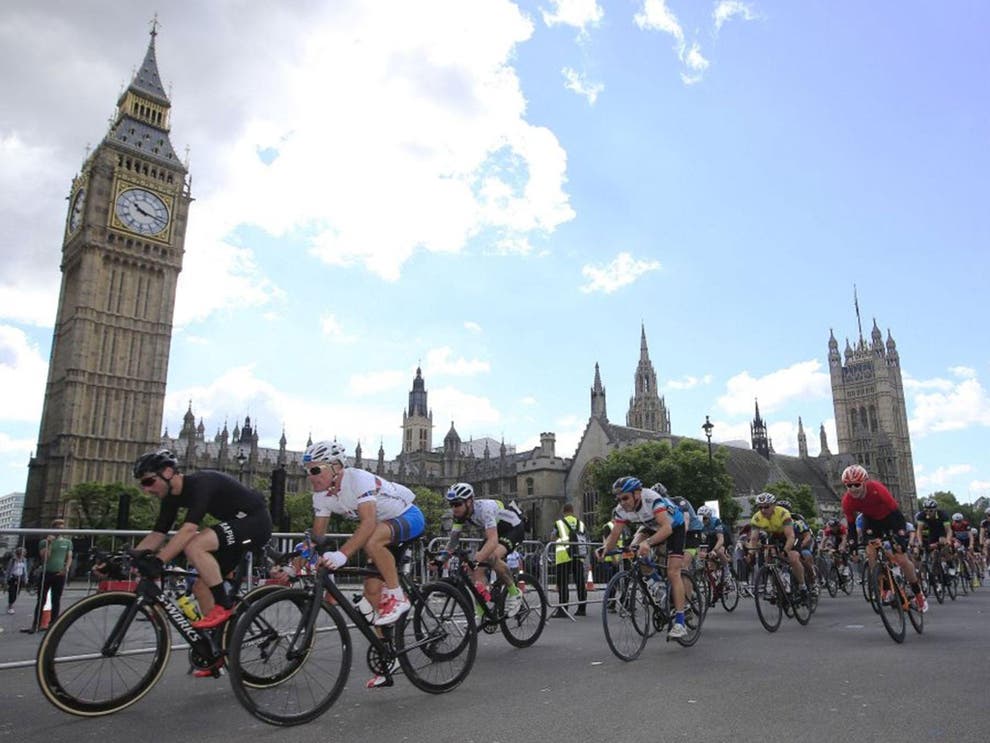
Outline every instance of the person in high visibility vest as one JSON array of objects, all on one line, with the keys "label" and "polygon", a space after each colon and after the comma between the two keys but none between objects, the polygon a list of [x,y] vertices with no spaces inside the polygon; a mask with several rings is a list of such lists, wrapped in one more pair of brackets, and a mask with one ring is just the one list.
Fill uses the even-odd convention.
[{"label": "person in high visibility vest", "polygon": [[[607,582],[618,570],[622,562],[622,556],[618,554],[606,555],[601,562],[605,567],[605,581]],[[607,541],[616,525],[614,520],[610,520],[604,526],[602,530],[602,540],[603,544]],[[615,545],[615,549],[623,549],[626,543],[625,535],[621,527]]]},{"label": "person in high visibility vest", "polygon": [[587,588],[585,582],[584,557],[581,553],[581,545],[577,544],[579,535],[586,535],[584,522],[574,516],[573,504],[568,503],[563,506],[562,517],[555,522],[556,538],[555,558],[556,576],[560,605],[551,616],[554,619],[568,616],[561,608],[569,603],[569,583],[572,579],[577,587],[578,609],[573,613],[577,616],[586,616]]}]

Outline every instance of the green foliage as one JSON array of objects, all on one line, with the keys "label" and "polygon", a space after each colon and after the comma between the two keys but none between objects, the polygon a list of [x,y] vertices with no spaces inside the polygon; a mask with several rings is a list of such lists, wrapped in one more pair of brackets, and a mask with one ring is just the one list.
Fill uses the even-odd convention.
[{"label": "green foliage", "polygon": [[819,515],[816,503],[810,486],[806,484],[796,486],[786,481],[780,480],[766,485],[766,491],[775,495],[778,500],[785,499],[790,501],[793,507],[792,511],[796,512],[803,516],[806,521],[810,521]]},{"label": "green foliage", "polygon": [[442,518],[448,509],[444,496],[422,486],[412,488],[416,496],[415,503],[424,514],[425,526],[424,536],[429,539],[443,534]]},{"label": "green foliage", "polygon": [[117,528],[117,514],[121,495],[130,494],[129,528],[134,530],[151,529],[159,510],[158,501],[134,486],[117,483],[104,483],[88,482],[79,484],[69,489],[63,496],[62,501],[71,505],[79,515],[79,528],[111,530]]},{"label": "green foliage", "polygon": [[711,500],[719,500],[721,519],[731,525],[741,510],[731,497],[732,483],[724,465],[729,454],[721,447],[714,450],[710,467],[707,444],[683,438],[674,448],[667,442],[646,442],[614,451],[606,459],[590,464],[590,476],[594,487],[600,495],[594,524],[587,527],[597,534],[610,518],[614,503],[611,487],[612,483],[621,476],[632,475],[638,477],[648,487],[657,482],[663,483],[671,496],[687,498],[695,508]]},{"label": "green foliage", "polygon": [[950,491],[937,491],[926,497],[933,497],[942,509],[950,516],[954,513],[962,513],[964,517],[972,524],[977,524],[985,518],[984,512],[987,507],[988,498],[981,498],[971,504],[960,504],[954,494]]},{"label": "green foliage", "polygon": [[289,519],[289,532],[302,532],[311,528],[313,519],[312,494],[307,491],[295,493],[286,493],[284,502],[284,506]]}]

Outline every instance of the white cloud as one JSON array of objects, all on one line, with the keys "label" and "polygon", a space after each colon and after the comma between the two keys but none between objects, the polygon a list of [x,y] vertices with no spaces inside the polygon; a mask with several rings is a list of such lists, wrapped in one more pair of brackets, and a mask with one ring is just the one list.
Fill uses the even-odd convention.
[{"label": "white cloud", "polygon": [[604,89],[604,85],[600,83],[588,81],[584,75],[569,67],[563,67],[562,72],[565,79],[565,88],[582,96],[588,101],[589,105],[594,105],[598,96]]},{"label": "white cloud", "polygon": [[37,421],[43,404],[48,368],[48,361],[30,341],[24,332],[17,328],[8,325],[0,324],[0,388],[4,393],[4,402],[0,409],[0,420],[6,421],[31,422]]},{"label": "white cloud", "polygon": [[713,378],[711,374],[707,374],[700,378],[695,376],[687,375],[679,380],[670,380],[663,384],[664,388],[679,390],[685,390],[694,388],[700,385],[707,385],[711,383]]},{"label": "white cloud", "polygon": [[731,378],[726,384],[726,394],[717,399],[719,407],[731,415],[740,415],[754,412],[754,400],[758,400],[762,413],[769,413],[780,408],[788,402],[795,399],[828,397],[831,393],[831,388],[829,375],[821,371],[821,363],[815,360],[796,363],[784,369],[778,370],[759,378],[755,378],[745,371]]},{"label": "white cloud", "polygon": [[673,12],[667,6],[665,0],[644,0],[642,11],[635,14],[634,19],[637,26],[643,30],[657,30],[672,35],[680,46],[684,46],[684,34],[680,24]]},{"label": "white cloud", "polygon": [[426,371],[431,377],[444,374],[455,376],[469,376],[490,371],[490,366],[489,362],[476,359],[470,360],[460,357],[455,359],[451,358],[454,352],[450,347],[440,347],[427,351],[426,361],[423,365]]},{"label": "white cloud", "polygon": [[481,326],[477,323],[473,321],[464,321],[463,327],[470,332],[474,334],[479,334],[483,332]]},{"label": "white cloud", "polygon": [[365,395],[376,394],[392,390],[400,390],[410,380],[410,373],[403,371],[386,370],[375,372],[367,372],[353,375],[349,382],[349,389],[356,395]]},{"label": "white cloud", "polygon": [[549,0],[552,10],[542,10],[543,21],[547,26],[562,25],[568,25],[579,29],[582,36],[586,34],[588,26],[597,26],[604,16],[604,11],[596,0]]},{"label": "white cloud", "polygon": [[629,285],[648,272],[660,270],[661,264],[657,261],[647,261],[634,259],[628,252],[621,252],[608,264],[601,266],[585,265],[582,269],[582,274],[589,279],[588,283],[580,287],[581,292],[588,293],[599,291],[610,294],[623,287]]},{"label": "white cloud", "polygon": [[[550,432],[554,433],[555,439],[555,453],[557,457],[568,458],[573,457],[588,421],[587,415],[583,417],[571,414],[556,419]],[[529,451],[541,445],[540,434],[534,433],[517,445],[517,452]]]},{"label": "white cloud", "polygon": [[939,466],[931,474],[926,474],[923,467],[919,465],[915,467],[916,488],[919,493],[924,493],[947,489],[951,486],[951,482],[960,475],[964,475],[973,471],[973,467],[968,464],[952,464],[954,465]]},{"label": "white cloud", "polygon": [[746,3],[739,0],[720,0],[716,5],[713,11],[713,18],[715,25],[716,34],[726,22],[734,17],[739,17],[747,21],[753,20],[759,17],[752,8],[751,4]]},{"label": "white cloud", "polygon": [[343,325],[334,314],[329,313],[320,318],[320,326],[323,336],[329,340],[342,343],[350,343],[356,340],[355,336],[347,334]]},{"label": "white cloud", "polygon": [[[958,430],[974,426],[990,426],[990,396],[969,367],[955,367],[951,370],[958,381],[940,379],[905,382],[905,387],[914,391],[909,429],[913,435],[922,436],[932,432]],[[935,390],[930,393],[923,390]]]},{"label": "white cloud", "polygon": [[470,394],[449,386],[430,389],[430,405],[435,414],[435,420],[442,439],[448,430],[446,421],[453,421],[462,440],[472,436],[474,431],[488,430],[503,418],[488,398]]},{"label": "white cloud", "polygon": [[520,404],[528,407],[536,405],[538,402],[537,398],[531,396],[527,396],[520,399],[519,402]]},{"label": "white cloud", "polygon": [[701,53],[700,46],[697,42],[693,42],[691,46],[681,57],[686,66],[689,71],[681,74],[682,81],[686,84],[693,84],[699,82],[702,78],[705,71],[709,66],[709,62]]}]

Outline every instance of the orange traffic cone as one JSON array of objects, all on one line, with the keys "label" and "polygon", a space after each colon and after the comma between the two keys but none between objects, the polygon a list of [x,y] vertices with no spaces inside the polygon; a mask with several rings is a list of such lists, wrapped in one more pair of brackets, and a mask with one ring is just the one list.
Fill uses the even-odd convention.
[{"label": "orange traffic cone", "polygon": [[50,590],[46,596],[45,606],[44,604],[39,627],[41,629],[47,629],[51,620],[51,593]]},{"label": "orange traffic cone", "polygon": [[589,566],[587,575],[586,584],[586,589],[590,591],[595,589],[595,583],[592,570]]}]

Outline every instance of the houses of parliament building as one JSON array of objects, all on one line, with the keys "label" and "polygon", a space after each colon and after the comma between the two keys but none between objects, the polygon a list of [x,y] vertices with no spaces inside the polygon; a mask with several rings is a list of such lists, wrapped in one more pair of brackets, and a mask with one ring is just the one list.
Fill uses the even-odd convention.
[{"label": "houses of parliament building", "polygon": [[[197,423],[191,402],[176,436],[163,433],[163,410],[176,290],[182,263],[191,196],[187,168],[175,154],[169,138],[171,105],[158,72],[153,27],[143,63],[117,102],[117,114],[104,139],[85,160],[70,185],[61,261],[62,278],[37,448],[29,463],[22,526],[41,526],[61,512],[63,494],[81,482],[131,482],[131,464],[140,453],[158,445],[175,450],[185,470],[219,469],[252,483],[283,473],[287,493],[299,492],[307,486],[298,451],[287,451],[284,430],[277,448],[261,447],[257,421],[246,418],[230,432],[226,424],[210,437],[202,420]],[[402,417],[402,450],[388,460],[382,444],[374,457],[366,458],[359,442],[351,463],[403,483],[440,491],[454,481],[471,481],[480,495],[514,499],[528,514],[535,534],[545,535],[567,501],[580,513],[594,509],[598,497],[587,479],[588,466],[617,449],[647,441],[679,442],[649,354],[645,326],[641,326],[639,357],[624,425],[608,419],[604,381],[596,364],[592,380],[588,420],[577,447],[569,457],[557,452],[554,432],[541,433],[539,445],[525,452],[495,438],[461,439],[453,420],[440,445],[435,445],[433,416],[421,368],[416,370]],[[859,461],[888,486],[906,510],[913,507],[916,496],[899,356],[889,331],[885,340],[874,322],[870,343],[861,336],[841,354],[833,333],[827,343],[838,442],[833,455],[820,428],[820,454],[809,456],[803,422],[799,419],[799,456],[775,454],[757,402],[751,428],[751,447],[724,445],[735,496],[743,500],[778,480],[809,485],[823,515],[838,512],[839,474],[846,465]]]}]

